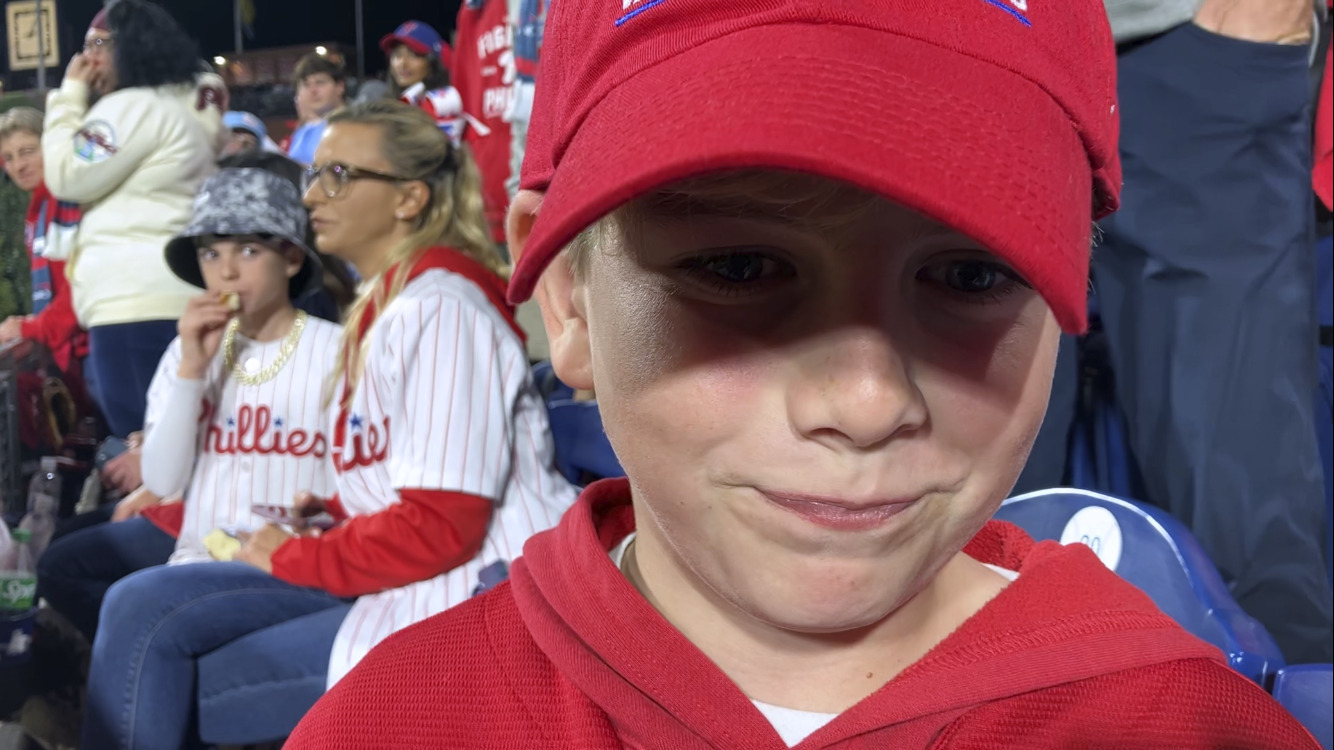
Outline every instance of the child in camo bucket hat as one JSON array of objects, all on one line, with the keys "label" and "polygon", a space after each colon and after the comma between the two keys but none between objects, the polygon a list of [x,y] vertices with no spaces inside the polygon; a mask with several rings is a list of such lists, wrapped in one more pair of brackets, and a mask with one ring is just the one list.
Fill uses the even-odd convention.
[{"label": "child in camo bucket hat", "polygon": [[181,233],[167,244],[165,252],[168,266],[181,279],[195,286],[206,287],[200,267],[198,253],[204,242],[212,237],[255,237],[267,246],[273,241],[297,247],[304,253],[305,261],[289,282],[289,299],[296,300],[317,291],[323,283],[321,263],[315,251],[306,244],[307,214],[296,187],[290,182],[266,170],[255,168],[228,168],[220,171],[204,182],[195,199],[193,218]]}]

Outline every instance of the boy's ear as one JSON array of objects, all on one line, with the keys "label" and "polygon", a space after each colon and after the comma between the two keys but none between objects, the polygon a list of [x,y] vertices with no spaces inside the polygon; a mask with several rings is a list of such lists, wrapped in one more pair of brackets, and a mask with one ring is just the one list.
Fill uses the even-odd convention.
[{"label": "boy's ear", "polygon": [[581,280],[576,278],[566,253],[560,253],[551,263],[539,279],[534,295],[540,307],[544,324],[548,335],[550,356],[555,373],[566,385],[579,390],[595,390],[591,362],[591,347],[588,330],[585,300],[586,284]]},{"label": "boy's ear", "polygon": [[[562,252],[553,259],[538,280],[534,296],[540,307],[543,321],[548,336],[551,361],[557,376],[570,387],[583,390],[593,389],[590,346],[584,297],[586,287],[582,280],[575,278],[567,253]],[[507,218],[507,237],[510,243],[510,252],[516,261],[521,255],[542,202],[543,194],[535,191],[522,190],[514,197]]]},{"label": "boy's ear", "polygon": [[285,269],[287,278],[292,279],[299,273],[305,262],[306,258],[305,250],[289,242],[284,242]]},{"label": "boy's ear", "polygon": [[512,201],[506,217],[506,237],[509,243],[508,247],[513,263],[517,264],[530,233],[544,197],[544,193],[531,190],[519,190]]}]

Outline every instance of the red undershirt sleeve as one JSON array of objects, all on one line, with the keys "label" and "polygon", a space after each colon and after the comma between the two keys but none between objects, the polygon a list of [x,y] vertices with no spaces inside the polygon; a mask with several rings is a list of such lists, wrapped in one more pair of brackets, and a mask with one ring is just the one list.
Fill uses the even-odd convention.
[{"label": "red undershirt sleeve", "polygon": [[400,490],[400,502],[378,513],[354,517],[320,536],[294,538],[283,544],[272,557],[273,576],[296,585],[318,588],[340,597],[353,597],[379,592],[435,577],[472,559],[480,551],[492,514],[493,502],[480,496],[441,490]]}]

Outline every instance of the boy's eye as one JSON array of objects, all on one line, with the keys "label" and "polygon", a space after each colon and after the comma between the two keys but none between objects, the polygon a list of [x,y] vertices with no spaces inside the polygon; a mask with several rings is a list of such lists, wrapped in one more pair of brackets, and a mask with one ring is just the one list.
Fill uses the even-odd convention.
[{"label": "boy's eye", "polygon": [[686,260],[677,265],[693,280],[720,293],[735,295],[759,290],[771,282],[776,282],[794,275],[791,265],[762,252],[739,250],[698,256]]},{"label": "boy's eye", "polygon": [[1001,279],[1001,274],[998,268],[989,264],[971,262],[969,263],[951,263],[945,273],[945,284],[952,289],[962,292],[971,293],[985,292],[991,290]]},{"label": "boy's eye", "polygon": [[766,269],[765,264],[767,260],[755,254],[733,254],[703,259],[698,267],[732,283],[743,283],[752,282],[762,277]]},{"label": "boy's eye", "polygon": [[258,249],[252,246],[247,245],[241,248],[241,254],[248,257],[258,254]]},{"label": "boy's eye", "polygon": [[966,301],[980,303],[993,301],[1024,288],[1032,288],[1017,273],[1001,262],[978,259],[954,259],[932,263],[918,272],[918,279],[938,285],[946,291]]}]

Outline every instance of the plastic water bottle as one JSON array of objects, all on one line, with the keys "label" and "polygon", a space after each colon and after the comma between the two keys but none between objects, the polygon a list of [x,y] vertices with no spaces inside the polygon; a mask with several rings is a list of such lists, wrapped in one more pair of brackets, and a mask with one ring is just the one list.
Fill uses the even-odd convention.
[{"label": "plastic water bottle", "polygon": [[17,613],[29,611],[34,604],[36,585],[35,560],[31,548],[31,536],[28,530],[20,528],[12,531],[12,539],[16,548],[15,563],[12,568],[0,570],[0,613]]},{"label": "plastic water bottle", "polygon": [[15,565],[11,568],[0,570],[0,665],[26,663],[31,657],[31,647],[35,623],[34,608],[36,593],[35,559],[30,548],[31,536],[27,529],[15,529],[12,534],[17,552]]},{"label": "plastic water bottle", "polygon": [[[17,544],[13,541],[10,530],[1,517],[0,519],[0,571],[10,570],[15,568],[17,562],[18,548]],[[4,748],[1,744],[0,748]]]},{"label": "plastic water bottle", "polygon": [[54,532],[62,492],[62,480],[57,459],[53,457],[44,457],[41,462],[40,469],[31,481],[28,496],[28,514],[20,521],[19,528],[28,530],[31,534],[31,552],[34,560],[39,558],[46,548]]}]

